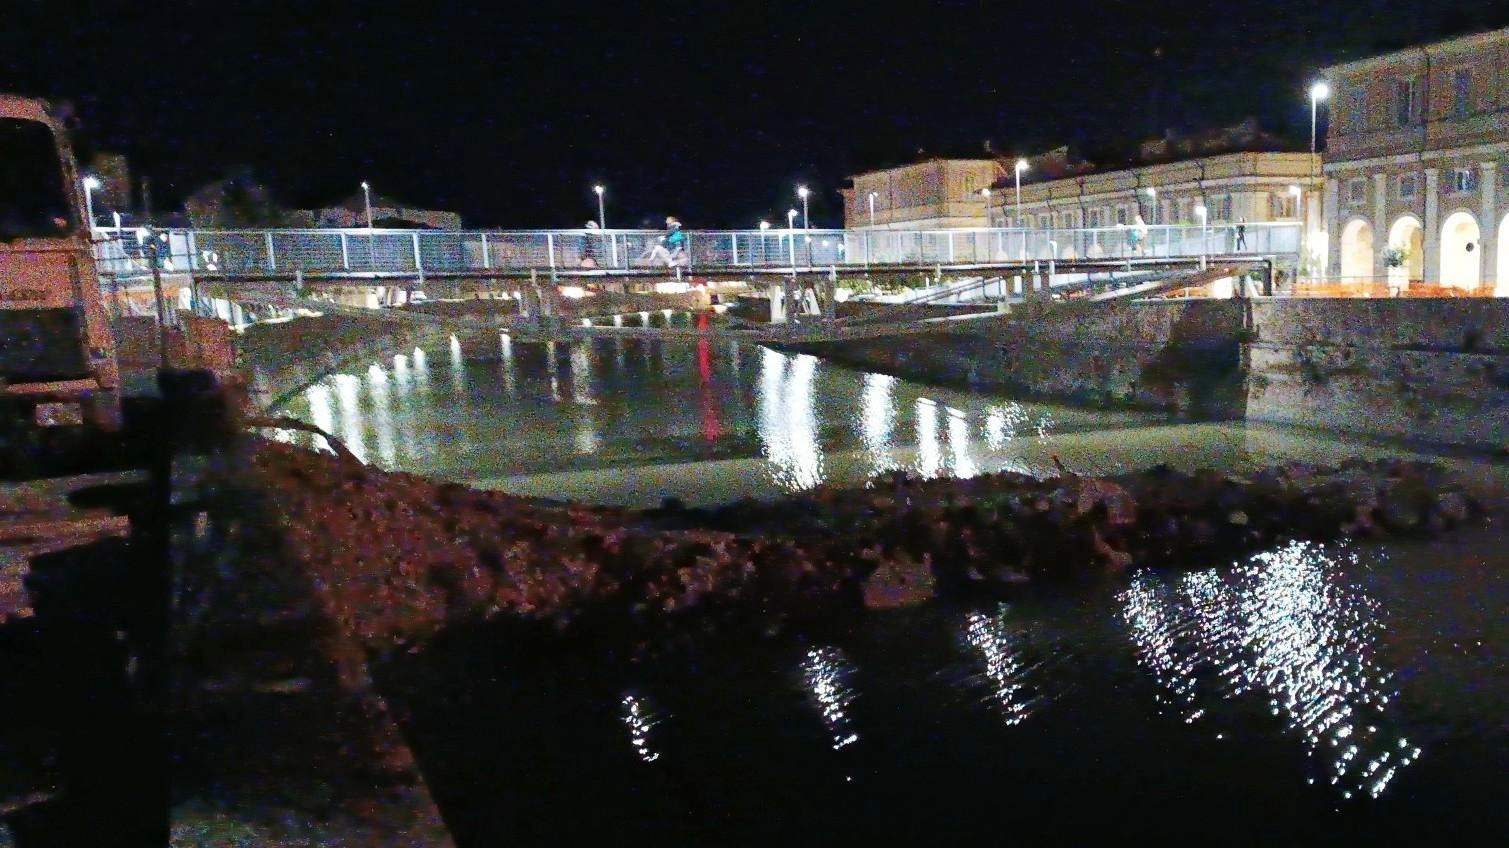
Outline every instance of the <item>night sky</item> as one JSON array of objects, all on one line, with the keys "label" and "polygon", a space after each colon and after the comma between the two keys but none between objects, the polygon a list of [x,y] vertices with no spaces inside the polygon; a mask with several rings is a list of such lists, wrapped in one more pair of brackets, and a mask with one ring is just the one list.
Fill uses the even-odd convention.
[{"label": "night sky", "polygon": [[610,226],[655,225],[672,213],[692,228],[751,227],[762,217],[779,220],[800,181],[813,187],[813,225],[839,224],[842,180],[854,172],[904,161],[917,152],[976,156],[989,138],[998,152],[1023,153],[1067,143],[1089,150],[1142,139],[1166,127],[1201,128],[1256,115],[1271,129],[1305,143],[1309,117],[1304,91],[1317,66],[1455,33],[1509,23],[1509,1],[1347,2],[1057,0],[1031,7],[1018,3],[626,3],[366,2],[71,3],[60,0],[8,0],[0,42],[0,89],[73,102],[87,140],[128,154],[136,171],[152,178],[154,206],[174,207],[189,190],[246,165],[287,205],[309,207],[339,200],[368,178],[377,192],[417,204],[459,211],[474,226],[576,227],[596,214],[592,183],[606,183]]}]

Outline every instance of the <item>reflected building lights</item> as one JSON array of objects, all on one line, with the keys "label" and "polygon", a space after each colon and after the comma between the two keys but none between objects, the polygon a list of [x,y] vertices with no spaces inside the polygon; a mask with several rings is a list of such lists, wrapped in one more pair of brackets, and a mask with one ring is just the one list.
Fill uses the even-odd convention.
[{"label": "reflected building lights", "polygon": [[856,696],[849,682],[854,669],[841,650],[830,647],[810,649],[802,661],[803,686],[819,712],[832,741],[832,748],[837,751],[860,740],[859,734],[852,729],[852,723],[846,711]]},{"label": "reflected building lights", "polygon": [[823,459],[818,441],[817,424],[813,408],[812,381],[817,361],[815,357],[800,355],[791,358],[770,349],[762,349],[761,380],[757,397],[759,434],[774,482],[788,491],[803,491],[821,483],[823,476]]},{"label": "reflected building lights", "polygon": [[645,763],[656,761],[661,755],[650,747],[650,730],[661,721],[655,715],[652,707],[645,698],[627,693],[621,700],[622,712],[621,717],[629,730],[631,743],[637,756]]},{"label": "reflected building lights", "polygon": [[948,418],[948,438],[952,460],[952,476],[963,479],[971,478],[980,472],[970,453],[968,421],[965,412],[951,407],[946,410]]},{"label": "reflected building lights", "polygon": [[396,470],[396,458],[392,399],[388,383],[388,375],[380,365],[374,364],[369,369],[367,375],[368,390],[373,403],[375,436],[377,443],[378,457],[386,470]]},{"label": "reflected building lights", "polygon": [[559,366],[557,348],[557,342],[550,341],[546,343],[547,365],[547,370],[552,402],[560,403],[563,399],[560,389],[559,378]]},{"label": "reflected building lights", "polygon": [[938,476],[943,468],[943,459],[938,430],[938,404],[927,398],[918,398],[916,405],[917,457],[916,464],[918,474],[926,479]]},{"label": "reflected building lights", "polygon": [[346,374],[337,374],[332,377],[335,382],[341,421],[340,437],[352,454],[364,462],[368,461],[363,429],[364,424],[360,402],[361,381],[357,376]]},{"label": "reflected building lights", "polygon": [[1398,731],[1392,705],[1398,695],[1391,674],[1377,665],[1374,656],[1381,625],[1378,604],[1342,579],[1344,559],[1356,562],[1353,553],[1296,541],[1250,558],[1228,579],[1209,573],[1185,575],[1176,589],[1157,576],[1142,573],[1122,595],[1123,611],[1140,661],[1174,697],[1189,724],[1204,717],[1216,700],[1250,693],[1267,699],[1270,710],[1301,740],[1323,779],[1347,799],[1359,793],[1379,798],[1398,771],[1414,762],[1422,752]]},{"label": "reflected building lights", "polygon": [[1003,604],[994,615],[972,612],[965,618],[964,641],[977,653],[984,663],[983,681],[988,684],[990,702],[997,708],[1008,725],[1019,725],[1034,712],[1037,702],[1029,696],[1027,681],[1032,668],[1024,659],[1021,648],[1022,635],[1007,623],[1008,608]]},{"label": "reflected building lights", "polygon": [[457,336],[453,335],[450,338],[450,370],[452,386],[455,393],[457,402],[464,403],[465,399],[465,365],[461,343]]},{"label": "reflected building lights", "polygon": [[888,472],[898,466],[893,451],[892,434],[896,413],[894,394],[897,378],[888,375],[871,373],[864,376],[861,424],[861,434],[870,462],[869,475],[874,476]]},{"label": "reflected building lights", "polygon": [[591,348],[591,341],[573,342],[570,347],[569,362],[571,377],[573,403],[588,405],[595,402],[592,396],[592,375],[590,358]]},{"label": "reflected building lights", "polygon": [[516,377],[516,367],[513,352],[513,345],[511,337],[508,333],[500,333],[500,367],[505,393],[511,399],[516,398],[517,394]]},{"label": "reflected building lights", "polygon": [[413,368],[414,386],[421,393],[427,395],[431,392],[430,378],[426,353],[421,348],[416,348],[413,352]]},{"label": "reflected building lights", "polygon": [[[334,404],[331,388],[326,382],[311,384],[304,394],[310,410],[311,423],[325,432],[334,435],[336,431]],[[310,444],[315,447],[322,447],[327,450],[331,449],[322,437],[310,434]]]}]

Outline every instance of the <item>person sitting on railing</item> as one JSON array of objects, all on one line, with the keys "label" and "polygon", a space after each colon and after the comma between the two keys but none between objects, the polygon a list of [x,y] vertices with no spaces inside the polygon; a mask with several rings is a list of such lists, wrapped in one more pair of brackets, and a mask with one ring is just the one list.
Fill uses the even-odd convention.
[{"label": "person sitting on railing", "polygon": [[681,223],[674,217],[666,217],[667,232],[656,243],[652,243],[651,248],[642,258],[657,264],[664,263],[668,268],[685,264],[687,237],[681,230]]}]

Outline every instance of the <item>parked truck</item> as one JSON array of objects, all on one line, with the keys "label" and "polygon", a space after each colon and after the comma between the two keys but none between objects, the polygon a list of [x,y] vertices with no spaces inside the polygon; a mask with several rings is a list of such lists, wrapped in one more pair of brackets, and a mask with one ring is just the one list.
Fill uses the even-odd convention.
[{"label": "parked truck", "polygon": [[[64,127],[48,102],[0,93],[0,469],[19,467],[18,458],[57,441],[87,445],[92,434],[116,434],[122,426],[120,379],[116,348],[96,269],[84,190]],[[67,432],[72,438],[52,438]]]}]

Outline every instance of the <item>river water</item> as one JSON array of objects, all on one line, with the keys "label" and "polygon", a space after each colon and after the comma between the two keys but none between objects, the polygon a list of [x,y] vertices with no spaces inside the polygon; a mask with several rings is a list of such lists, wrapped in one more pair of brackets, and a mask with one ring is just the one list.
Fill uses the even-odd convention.
[{"label": "river water", "polygon": [[[1509,838],[1509,813],[1503,803],[1509,744],[1503,705],[1509,702],[1509,554],[1496,527],[1429,542],[1325,546],[1285,545],[1219,571],[1151,573],[979,607],[938,605],[835,622],[831,629],[730,644],[711,638],[637,665],[614,645],[515,646],[483,633],[443,641],[425,656],[411,699],[411,740],[444,811],[463,844],[572,844],[592,837],[680,844],[816,844],[986,837],[999,842],[1066,844],[1145,838],[1173,844],[1338,844]],[[337,435],[370,463],[533,495],[649,506],[673,496],[694,504],[770,496],[901,467],[923,475],[966,475],[1003,469],[1049,473],[1055,456],[1075,471],[1102,472],[1166,464],[1236,470],[1291,459],[1333,463],[1349,456],[1399,454],[1399,448],[1333,435],[1271,427],[1175,423],[1142,413],[1086,411],[940,389],[735,343],[604,340],[576,345],[505,345],[493,351],[419,350],[327,379],[298,396],[286,410]],[[1466,472],[1499,475],[1485,459],[1445,459]]]}]

